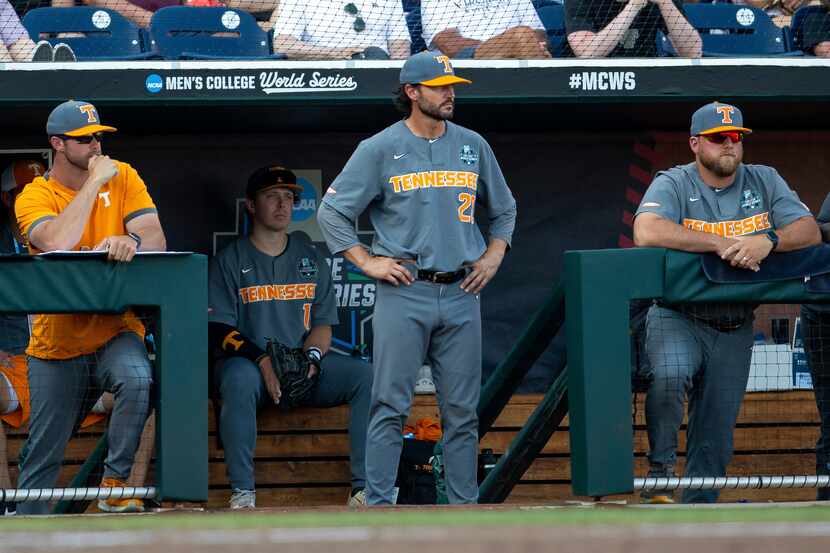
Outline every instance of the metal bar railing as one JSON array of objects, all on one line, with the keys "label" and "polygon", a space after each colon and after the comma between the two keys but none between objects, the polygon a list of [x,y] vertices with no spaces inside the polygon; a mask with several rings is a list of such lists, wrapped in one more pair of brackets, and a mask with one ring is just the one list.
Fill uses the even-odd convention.
[{"label": "metal bar railing", "polygon": [[48,501],[63,500],[74,501],[101,499],[115,499],[130,498],[151,499],[157,496],[157,487],[116,487],[110,488],[88,487],[86,488],[58,488],[36,489],[0,489],[0,501],[13,502]]},{"label": "metal bar railing", "polygon": [[716,489],[744,489],[785,488],[819,488],[830,487],[830,475],[797,475],[795,476],[746,476],[724,477],[704,477],[682,478],[675,477],[667,478],[634,478],[634,489],[639,490]]}]

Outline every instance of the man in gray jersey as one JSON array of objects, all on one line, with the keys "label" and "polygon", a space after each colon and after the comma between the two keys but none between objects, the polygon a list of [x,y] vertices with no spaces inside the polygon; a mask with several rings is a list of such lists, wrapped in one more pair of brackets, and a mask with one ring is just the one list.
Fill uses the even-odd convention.
[{"label": "man in gray jersey", "polygon": [[[359,144],[346,166],[327,190],[318,212],[318,223],[332,252],[341,252],[365,273],[378,281],[373,321],[374,343],[374,375],[367,450],[367,499],[370,506],[394,503],[394,483],[402,444],[401,421],[409,412],[418,370],[425,361],[431,366],[441,413],[448,499],[452,503],[475,503],[479,497],[476,479],[477,443],[477,409],[481,382],[481,325],[479,293],[496,273],[509,246],[515,225],[516,205],[490,147],[480,135],[450,122],[454,109],[454,84],[470,82],[455,75],[448,57],[437,51],[415,54],[403,64],[396,103],[407,117]],[[375,233],[370,254],[361,243],[355,231],[355,221],[367,207]],[[480,200],[486,207],[490,237],[487,245],[475,221],[475,207]]]},{"label": "man in gray jersey", "polygon": [[[742,164],[743,137],[751,131],[743,126],[742,114],[736,106],[715,102],[702,107],[692,115],[690,145],[696,161],[658,173],[644,196],[635,216],[634,237],[636,246],[663,247],[692,252],[714,252],[733,266],[756,271],[772,251],[790,251],[818,243],[819,231],[809,211],[774,168]],[[646,417],[649,442],[649,477],[672,476],[676,460],[677,434],[682,421],[684,399],[689,398],[686,477],[724,476],[732,454],[732,435],[749,374],[752,340],[753,305],[742,304],[695,304],[671,305],[656,303],[648,311],[645,346],[648,359],[650,384],[646,400]],[[685,490],[682,502],[716,502],[718,490]],[[644,502],[672,503],[672,493],[667,490],[652,490],[641,494]]]},{"label": "man in gray jersey", "polygon": [[326,355],[330,345],[333,325],[338,322],[329,266],[313,246],[296,234],[288,235],[286,231],[301,190],[294,173],[280,166],[268,166],[255,171],[249,179],[246,192],[248,213],[252,222],[252,235],[236,241],[217,254],[212,261],[209,274],[209,339],[219,359],[214,366],[214,379],[223,400],[220,417],[220,430],[224,445],[228,477],[232,487],[231,508],[253,508],[255,503],[253,454],[257,435],[256,416],[258,409],[269,403],[280,404],[280,384],[265,350],[268,338],[273,338],[290,348],[303,348],[310,362],[309,378],[319,371],[319,379],[308,406],[326,407],[349,404],[351,408],[349,427],[352,492],[349,505],[364,505],[366,431],[372,382],[371,366],[357,359],[341,355]]},{"label": "man in gray jersey", "polygon": [[[801,318],[805,351],[808,357],[808,364],[820,419],[820,434],[816,444],[816,470],[818,475],[830,475],[830,304],[804,304],[801,308]],[[830,194],[828,194],[823,203],[816,219],[824,242],[830,242]],[[817,500],[825,501],[830,500],[830,488],[819,488],[817,492]]]}]

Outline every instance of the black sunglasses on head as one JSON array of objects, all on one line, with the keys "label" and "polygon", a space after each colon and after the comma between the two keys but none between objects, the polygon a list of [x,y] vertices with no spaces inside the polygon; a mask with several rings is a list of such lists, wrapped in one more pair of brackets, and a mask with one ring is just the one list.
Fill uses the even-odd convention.
[{"label": "black sunglasses on head", "polygon": [[97,142],[101,143],[103,138],[104,133],[99,132],[88,135],[78,136],[59,135],[55,135],[63,140],[73,140],[81,144],[90,144],[94,138]]}]

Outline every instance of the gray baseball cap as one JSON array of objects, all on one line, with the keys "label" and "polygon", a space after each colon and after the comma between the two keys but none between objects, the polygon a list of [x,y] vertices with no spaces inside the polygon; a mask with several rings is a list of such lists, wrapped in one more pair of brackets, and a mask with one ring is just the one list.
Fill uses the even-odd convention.
[{"label": "gray baseball cap", "polygon": [[81,101],[69,100],[55,107],[48,117],[46,128],[47,135],[83,136],[101,132],[113,132],[117,130],[113,127],[102,125],[97,110],[91,103]]},{"label": "gray baseball cap", "polygon": [[752,133],[751,129],[744,127],[742,113],[736,106],[715,101],[700,108],[692,115],[691,122],[691,136],[713,134],[721,132],[735,132]]},{"label": "gray baseball cap", "polygon": [[471,84],[470,80],[464,79],[455,75],[454,70],[450,62],[450,58],[437,50],[421,52],[409,57],[404,64],[400,73],[400,84],[418,84],[435,87],[456,84]]}]

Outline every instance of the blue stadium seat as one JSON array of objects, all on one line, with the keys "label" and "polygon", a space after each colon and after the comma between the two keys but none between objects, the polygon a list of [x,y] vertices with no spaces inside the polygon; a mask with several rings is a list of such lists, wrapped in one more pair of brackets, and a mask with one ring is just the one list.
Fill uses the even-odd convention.
[{"label": "blue stadium seat", "polygon": [[405,17],[411,40],[411,54],[413,54],[426,50],[427,46],[422,34],[422,23],[420,5],[416,10],[405,12]]},{"label": "blue stadium seat", "polygon": [[545,28],[548,40],[548,48],[553,57],[562,57],[566,54],[568,47],[564,18],[564,7],[560,4],[556,4],[550,3],[537,8],[537,12]]},{"label": "blue stadium seat", "polygon": [[[771,19],[763,10],[748,6],[722,3],[712,4],[694,4],[686,3],[684,9],[688,20],[700,33],[703,44],[703,55],[710,57],[773,56],[800,56],[802,52],[792,52],[789,48],[787,31],[775,25]],[[658,38],[663,44],[658,44],[658,52],[674,54],[674,50],[666,37]]]},{"label": "blue stadium seat", "polygon": [[[62,41],[72,47],[79,61],[125,60],[146,59],[153,55],[149,52],[149,41],[146,32],[117,12],[108,9],[95,7],[64,7],[58,8],[44,7],[30,10],[25,15],[22,21],[30,36],[35,41],[45,39],[54,44]],[[58,37],[64,33],[83,34],[76,37]]]},{"label": "blue stadium seat", "polygon": [[161,57],[168,59],[222,59],[233,60],[256,59],[285,59],[285,54],[272,54],[270,36],[259,27],[252,15],[246,12],[223,7],[204,7],[172,6],[163,8],[155,12],[151,20],[150,27],[151,44]]},{"label": "blue stadium seat", "polygon": [[820,6],[806,6],[798,9],[794,14],[791,21],[791,29],[790,34],[792,38],[791,50],[803,50],[802,44],[803,36],[803,26],[805,18],[809,15],[816,15],[828,12],[826,7]]}]

